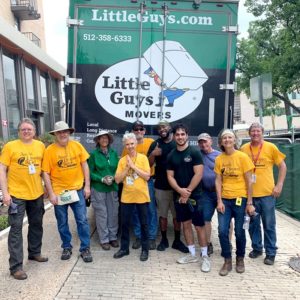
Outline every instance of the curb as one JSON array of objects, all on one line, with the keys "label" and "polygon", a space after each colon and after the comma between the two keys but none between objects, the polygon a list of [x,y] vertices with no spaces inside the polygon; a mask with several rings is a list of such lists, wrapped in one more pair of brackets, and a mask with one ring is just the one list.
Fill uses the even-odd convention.
[{"label": "curb", "polygon": [[[0,232],[0,241],[6,238],[7,238],[8,234],[10,230],[10,226]],[[53,205],[50,203],[49,203],[44,206],[45,212],[50,209]],[[26,216],[23,220],[23,226],[27,224],[28,223],[28,219]]]}]

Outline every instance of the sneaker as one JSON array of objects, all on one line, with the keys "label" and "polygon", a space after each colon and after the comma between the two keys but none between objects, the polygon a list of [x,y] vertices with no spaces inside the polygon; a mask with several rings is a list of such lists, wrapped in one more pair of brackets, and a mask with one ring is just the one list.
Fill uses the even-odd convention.
[{"label": "sneaker", "polygon": [[61,256],[61,260],[66,260],[70,259],[70,258],[72,254],[72,252],[71,248],[64,248]]},{"label": "sneaker", "polygon": [[150,239],[149,242],[149,250],[155,250],[156,248],[156,241],[152,239]]},{"label": "sneaker", "polygon": [[207,253],[208,251],[208,255],[209,257],[212,253],[213,255],[213,247],[212,243],[209,243],[208,246]]},{"label": "sneaker", "polygon": [[165,249],[169,247],[169,244],[168,239],[162,239],[157,247],[157,250],[160,251],[165,251]]},{"label": "sneaker", "polygon": [[81,256],[84,262],[89,263],[87,262],[92,262],[93,260],[91,253],[89,248],[86,249],[81,252]]},{"label": "sneaker", "polygon": [[137,237],[132,246],[132,249],[139,249],[141,246],[141,240],[138,238]]},{"label": "sneaker", "polygon": [[195,263],[199,261],[199,258],[196,256],[189,254],[185,256],[178,259],[177,262],[177,263],[182,264]]},{"label": "sneaker", "polygon": [[266,255],[265,259],[264,260],[264,264],[269,265],[274,265],[275,257],[275,256]]},{"label": "sneaker", "polygon": [[254,249],[249,253],[249,257],[253,259],[254,259],[262,255],[262,251],[254,250]]},{"label": "sneaker", "polygon": [[172,248],[178,250],[183,253],[189,253],[188,246],[187,248],[181,240],[176,241],[178,240],[174,240],[173,245],[172,243]]},{"label": "sneaker", "polygon": [[201,269],[202,272],[209,272],[211,270],[211,266],[208,256],[202,256],[202,260]]}]

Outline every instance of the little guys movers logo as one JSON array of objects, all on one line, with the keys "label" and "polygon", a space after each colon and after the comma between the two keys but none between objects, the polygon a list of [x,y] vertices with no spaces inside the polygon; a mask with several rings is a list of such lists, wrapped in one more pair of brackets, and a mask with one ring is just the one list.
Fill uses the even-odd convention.
[{"label": "little guys movers logo", "polygon": [[139,79],[137,77],[139,62],[138,58],[126,60],[113,65],[100,75],[95,86],[95,94],[99,103],[107,112],[120,119],[129,122],[134,122],[138,117],[145,125],[153,125],[157,124],[157,120],[161,118],[167,119],[172,122],[187,116],[197,108],[201,102],[203,95],[203,90],[202,85],[207,81],[208,77],[198,64],[184,48],[181,44],[175,41],[165,41],[165,50],[164,73],[162,69],[163,53],[163,42],[159,41],[152,44],[145,52],[141,61],[141,65],[140,92],[139,103],[137,101]]}]

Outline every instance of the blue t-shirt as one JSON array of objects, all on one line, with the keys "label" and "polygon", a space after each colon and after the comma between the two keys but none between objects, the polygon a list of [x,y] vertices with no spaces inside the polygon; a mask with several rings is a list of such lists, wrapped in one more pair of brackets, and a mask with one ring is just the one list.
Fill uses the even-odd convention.
[{"label": "blue t-shirt", "polygon": [[215,187],[215,180],[216,176],[214,171],[215,161],[216,157],[222,153],[216,150],[214,150],[210,153],[204,153],[202,150],[201,152],[203,160],[204,168],[202,182],[202,186],[204,190],[213,190]]}]

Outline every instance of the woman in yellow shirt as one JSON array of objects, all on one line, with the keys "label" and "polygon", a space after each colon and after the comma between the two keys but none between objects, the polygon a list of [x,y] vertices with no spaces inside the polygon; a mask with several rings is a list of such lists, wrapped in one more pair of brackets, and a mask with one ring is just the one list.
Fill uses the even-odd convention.
[{"label": "woman in yellow shirt", "polygon": [[143,154],[136,152],[137,141],[134,133],[126,133],[123,138],[123,142],[128,154],[120,159],[116,172],[115,179],[115,183],[123,183],[123,188],[121,198],[121,247],[119,251],[114,254],[114,258],[120,258],[129,254],[129,228],[131,221],[134,208],[138,211],[139,220],[141,225],[141,237],[142,251],[140,257],[140,261],[145,261],[148,259],[149,245],[148,234],[147,211],[150,200],[149,192],[147,182],[150,177],[150,168],[148,158]]},{"label": "woman in yellow shirt", "polygon": [[245,230],[243,229],[243,225],[245,213],[252,215],[255,210],[252,204],[252,186],[251,177],[254,166],[252,162],[247,155],[237,150],[237,139],[235,135],[231,130],[225,129],[219,135],[219,143],[222,153],[216,159],[215,163],[216,183],[218,219],[219,227],[219,238],[221,246],[221,254],[224,258],[224,264],[219,273],[222,277],[226,275],[232,270],[232,261],[230,244],[229,239],[229,231],[231,219],[234,218],[236,243],[236,271],[242,274],[245,270],[244,261],[246,242]]}]

